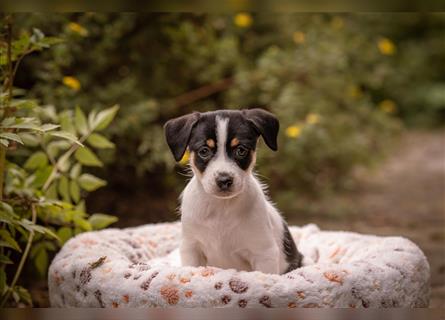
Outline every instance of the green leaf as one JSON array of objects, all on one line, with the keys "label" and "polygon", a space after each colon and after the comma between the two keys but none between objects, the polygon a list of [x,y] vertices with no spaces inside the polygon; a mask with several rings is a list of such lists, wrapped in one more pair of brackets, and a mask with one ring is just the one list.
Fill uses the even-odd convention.
[{"label": "green leaf", "polygon": [[3,295],[6,290],[7,285],[6,284],[7,279],[6,274],[4,269],[0,269],[0,296],[4,296]]},{"label": "green leaf", "polygon": [[19,223],[22,227],[29,231],[32,231],[47,235],[57,240],[59,240],[58,236],[51,230],[50,229],[43,226],[37,225],[26,219],[22,219]]},{"label": "green leaf", "polygon": [[18,134],[22,140],[25,145],[25,146],[34,147],[38,146],[39,144],[39,138],[34,134],[26,132],[20,132]]},{"label": "green leaf", "polygon": [[76,181],[72,180],[71,180],[69,185],[70,189],[70,193],[72,198],[75,204],[76,203],[80,200],[80,191],[79,186]]},{"label": "green leaf", "polygon": [[115,146],[113,143],[103,136],[99,134],[95,133],[93,133],[88,137],[87,141],[90,145],[96,148],[102,149],[109,148],[114,148]]},{"label": "green leaf", "polygon": [[84,212],[86,211],[86,207],[85,202],[86,201],[82,200],[75,206],[77,207],[75,207],[77,211]]},{"label": "green leaf", "polygon": [[73,179],[77,179],[81,173],[82,167],[80,163],[75,163],[77,164],[74,164],[70,172],[70,178]]},{"label": "green leaf", "polygon": [[38,151],[29,157],[27,161],[25,162],[24,167],[25,168],[29,170],[33,170],[39,168],[45,167],[48,163],[48,159],[45,153],[41,151]]},{"label": "green leaf", "polygon": [[81,110],[79,106],[77,106],[75,110],[75,124],[77,131],[83,135],[86,135],[88,132],[88,125],[86,117],[82,110]]},{"label": "green leaf", "polygon": [[1,143],[4,147],[8,147],[9,145],[9,141],[5,139],[0,139],[0,145]]},{"label": "green leaf", "polygon": [[17,218],[19,216],[15,215],[13,207],[9,204],[3,201],[0,201],[0,209],[4,210],[5,212],[9,214],[13,217]]},{"label": "green leaf", "polygon": [[10,106],[17,109],[32,109],[38,106],[38,104],[36,100],[26,99],[14,99],[13,101],[12,99]]},{"label": "green leaf", "polygon": [[32,307],[32,298],[28,290],[20,286],[17,286],[14,288],[18,295],[21,301],[25,302],[27,305]]},{"label": "green leaf", "polygon": [[85,231],[91,231],[92,229],[92,227],[89,221],[85,219],[79,217],[75,217],[74,219],[73,217],[73,221],[77,227],[78,227]]},{"label": "green leaf", "polygon": [[45,193],[46,198],[51,199],[58,199],[57,188],[57,183],[53,182],[50,186]]},{"label": "green leaf", "polygon": [[52,124],[43,124],[40,128],[41,131],[46,132],[56,129],[60,127],[60,125]]},{"label": "green leaf", "polygon": [[41,276],[45,276],[48,268],[48,255],[46,249],[42,248],[37,254],[34,260],[34,263],[38,271]]},{"label": "green leaf", "polygon": [[79,178],[78,180],[80,187],[89,192],[93,191],[101,187],[106,185],[107,183],[106,181],[96,177],[90,174],[82,174]]},{"label": "green leaf", "polygon": [[36,188],[39,188],[43,186],[48,179],[51,174],[53,167],[51,166],[45,166],[47,167],[40,168],[35,172],[34,179],[31,185]]},{"label": "green leaf", "polygon": [[2,120],[4,121],[1,122],[1,126],[4,127],[8,127],[12,125],[16,122],[16,118],[14,117],[8,117]]},{"label": "green leaf", "polygon": [[76,132],[76,131],[74,126],[72,122],[72,119],[69,112],[67,111],[60,113],[59,117],[62,131],[68,132],[75,136]]},{"label": "green leaf", "polygon": [[91,127],[93,131],[94,129],[95,121],[97,113],[97,111],[96,110],[92,110],[88,115],[88,122],[90,129]]},{"label": "green leaf", "polygon": [[68,241],[73,235],[73,232],[71,228],[67,227],[61,227],[57,232],[57,234],[61,242],[61,245],[65,244],[67,240]]},{"label": "green leaf", "polygon": [[61,140],[57,141],[53,141],[51,142],[47,145],[46,151],[51,158],[54,159],[58,156],[60,151],[65,150],[67,150],[72,144],[69,142],[65,140]]},{"label": "green leaf", "polygon": [[[49,251],[56,251],[57,249],[56,245],[55,245],[54,241],[51,241],[47,240],[43,242],[44,245],[48,252]],[[54,232],[54,230],[50,230],[53,232]],[[52,227],[49,228],[53,229]]]},{"label": "green leaf", "polygon": [[63,176],[62,176],[59,181],[58,187],[58,191],[61,196],[62,196],[63,200],[67,202],[71,202],[70,194],[69,189],[69,183],[67,177]]},{"label": "green leaf", "polygon": [[118,218],[114,216],[99,213],[91,215],[88,219],[91,225],[94,230],[102,229],[107,227],[118,220]]},{"label": "green leaf", "polygon": [[83,147],[76,150],[75,154],[75,158],[82,164],[88,166],[95,166],[102,167],[103,165],[102,163],[92,151],[87,147]]},{"label": "green leaf", "polygon": [[21,248],[20,247],[16,241],[10,234],[6,229],[2,229],[1,231],[0,229],[0,238],[8,245],[4,245],[4,246],[9,247],[19,252],[21,252]]},{"label": "green leaf", "polygon": [[[4,121],[3,123],[2,121],[2,126],[3,128],[14,129],[25,129],[34,130],[39,132],[43,132],[43,131],[39,123],[36,118],[30,117],[22,117],[20,118],[13,118],[14,122],[10,124],[11,120],[7,121],[7,126]],[[10,119],[12,118],[8,118],[6,119]]]},{"label": "green leaf", "polygon": [[[29,254],[30,258],[35,258],[36,256],[39,252],[40,251],[45,248],[44,243],[40,241],[40,242],[35,241],[31,249]],[[34,240],[38,240],[36,238],[35,236]]]},{"label": "green leaf", "polygon": [[12,225],[16,223],[15,222],[11,215],[9,213],[2,211],[0,211],[0,222]]},{"label": "green leaf", "polygon": [[4,255],[0,255],[0,264],[13,264],[13,261],[11,260],[10,259],[8,256]]},{"label": "green leaf", "polygon": [[59,239],[56,233],[50,229],[46,227],[38,226],[39,228],[38,227],[37,231],[42,233],[46,235],[59,241]]},{"label": "green leaf", "polygon": [[69,132],[63,131],[57,131],[53,132],[48,133],[52,136],[62,138],[73,142],[79,145],[79,146],[83,146],[83,144],[79,141],[75,135]]},{"label": "green leaf", "polygon": [[17,142],[21,144],[24,144],[22,140],[19,135],[13,133],[7,132],[2,132],[4,133],[0,133],[0,138],[1,138]]},{"label": "green leaf", "polygon": [[71,162],[69,157],[63,157],[65,158],[60,157],[58,162],[57,164],[60,171],[65,173],[66,172],[70,169],[71,165]]},{"label": "green leaf", "polygon": [[105,129],[111,123],[119,109],[119,105],[116,105],[112,107],[99,112],[96,116],[94,120],[94,125],[92,126],[92,130],[97,131],[99,131]]}]

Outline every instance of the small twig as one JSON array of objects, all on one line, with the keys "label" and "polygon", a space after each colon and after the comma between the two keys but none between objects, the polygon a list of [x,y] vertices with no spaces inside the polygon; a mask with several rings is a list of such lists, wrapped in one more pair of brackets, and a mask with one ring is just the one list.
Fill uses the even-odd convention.
[{"label": "small twig", "polygon": [[[31,229],[30,232],[26,246],[20,261],[16,272],[10,286],[9,287],[2,300],[0,306],[2,309],[9,298],[9,297],[19,278],[27,258],[33,241],[34,235],[34,230]],[[37,215],[36,212],[35,203],[31,204],[32,218],[32,224],[35,224]]]},{"label": "small twig", "polygon": [[183,94],[175,98],[176,104],[177,107],[181,107],[199,100],[218,92],[223,91],[230,87],[233,83],[233,78],[227,78],[219,81],[215,83],[206,85],[196,89]]}]

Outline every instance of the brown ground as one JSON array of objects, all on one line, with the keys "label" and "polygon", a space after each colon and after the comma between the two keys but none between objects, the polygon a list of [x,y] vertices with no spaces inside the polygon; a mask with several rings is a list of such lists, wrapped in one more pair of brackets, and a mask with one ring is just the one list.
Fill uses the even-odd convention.
[{"label": "brown ground", "polygon": [[310,222],[317,223],[322,229],[345,230],[381,235],[398,235],[406,237],[417,243],[426,255],[431,267],[431,307],[445,307],[445,132],[439,132],[408,132],[402,136],[400,143],[387,160],[371,172],[362,172],[359,176],[358,190],[323,200],[319,207],[320,212],[326,212],[333,211],[333,207],[338,206],[349,214],[336,216],[322,215],[289,218],[290,223],[302,224]]}]

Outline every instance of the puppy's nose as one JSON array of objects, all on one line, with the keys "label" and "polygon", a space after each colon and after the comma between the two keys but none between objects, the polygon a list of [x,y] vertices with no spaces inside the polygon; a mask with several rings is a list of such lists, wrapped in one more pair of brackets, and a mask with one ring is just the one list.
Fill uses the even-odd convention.
[{"label": "puppy's nose", "polygon": [[226,173],[222,173],[218,175],[216,179],[216,183],[220,190],[225,191],[229,190],[233,184],[233,177],[230,175]]}]

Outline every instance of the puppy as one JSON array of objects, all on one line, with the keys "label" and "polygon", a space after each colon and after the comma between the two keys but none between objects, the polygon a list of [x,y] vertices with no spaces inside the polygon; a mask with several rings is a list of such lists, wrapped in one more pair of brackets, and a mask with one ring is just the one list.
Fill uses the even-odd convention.
[{"label": "puppy", "polygon": [[167,142],[177,162],[182,158],[188,147],[190,152],[190,164],[194,175],[181,195],[182,242],[180,248],[181,263],[185,266],[213,266],[226,269],[231,268],[240,270],[279,274],[286,273],[301,266],[302,256],[298,251],[287,225],[277,210],[268,199],[260,183],[253,174],[256,157],[256,145],[261,135],[268,147],[276,152],[279,121],[270,113],[261,109],[251,109],[238,111],[223,110],[203,113],[194,113],[170,120],[164,126]]}]

